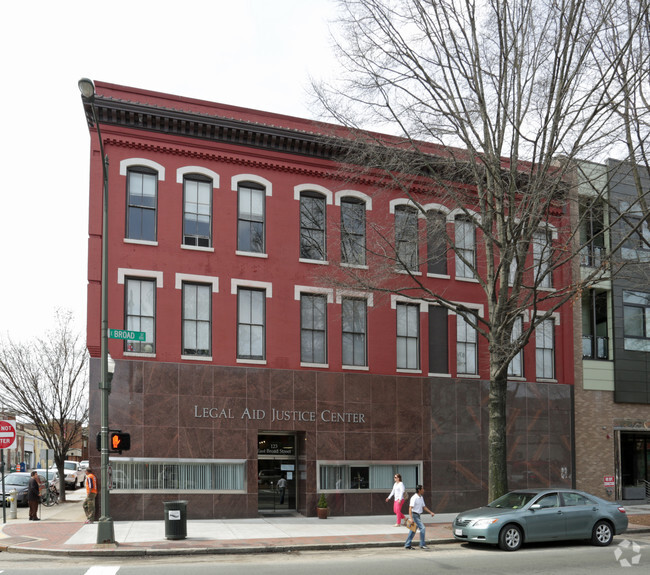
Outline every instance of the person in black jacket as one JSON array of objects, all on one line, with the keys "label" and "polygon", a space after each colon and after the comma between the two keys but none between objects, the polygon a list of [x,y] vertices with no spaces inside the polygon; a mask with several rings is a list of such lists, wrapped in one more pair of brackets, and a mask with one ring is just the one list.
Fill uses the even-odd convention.
[{"label": "person in black jacket", "polygon": [[28,484],[28,494],[27,496],[29,508],[29,521],[36,521],[40,520],[37,515],[38,511],[38,507],[40,500],[40,483],[38,477],[37,471],[32,471]]}]

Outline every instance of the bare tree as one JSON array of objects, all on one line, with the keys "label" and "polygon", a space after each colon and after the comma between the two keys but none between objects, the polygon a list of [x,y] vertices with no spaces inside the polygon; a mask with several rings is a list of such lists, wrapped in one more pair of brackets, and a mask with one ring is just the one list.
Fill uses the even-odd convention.
[{"label": "bare tree", "polygon": [[[633,38],[647,15],[647,0],[641,0],[639,11],[629,11],[625,0],[586,1],[580,0],[341,0],[340,36],[337,46],[342,66],[341,79],[332,85],[313,84],[317,97],[331,117],[348,128],[347,153],[340,158],[352,177],[374,182],[378,194],[398,191],[411,202],[397,212],[394,221],[374,225],[367,238],[368,268],[342,267],[338,280],[350,286],[392,293],[441,305],[453,311],[488,341],[490,369],[488,494],[491,500],[507,491],[506,402],[508,370],[534,334],[542,334],[551,315],[600,277],[610,263],[605,258],[585,277],[569,272],[581,250],[575,165],[578,160],[607,155],[621,121],[611,102],[627,87],[616,72],[624,62],[632,63]],[[440,243],[453,251],[457,271],[479,283],[487,305],[482,317],[415,272],[422,265],[433,265],[442,258]],[[428,245],[424,259],[412,230],[418,214],[427,220]],[[609,34],[626,29],[616,52],[601,56]],[[441,205],[445,214],[457,214],[455,232],[448,233],[444,218],[431,217]],[[385,137],[363,130],[370,128],[392,133]],[[485,249],[480,256],[473,246],[482,240]]]},{"label": "bare tree", "polygon": [[59,473],[61,499],[65,501],[65,486],[64,461],[69,450],[80,442],[83,428],[88,418],[87,367],[87,353],[84,343],[73,330],[72,313],[59,311],[56,315],[57,326],[44,337],[25,343],[18,343],[9,339],[0,343],[0,388],[2,392],[4,405],[21,419],[32,424],[50,449],[54,449],[54,461]]}]

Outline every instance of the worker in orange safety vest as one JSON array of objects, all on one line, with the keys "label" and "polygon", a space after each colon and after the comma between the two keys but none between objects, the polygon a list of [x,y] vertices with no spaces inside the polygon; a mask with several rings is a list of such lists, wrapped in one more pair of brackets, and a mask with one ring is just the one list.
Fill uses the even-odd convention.
[{"label": "worker in orange safety vest", "polygon": [[85,483],[87,496],[83,503],[83,508],[87,517],[85,523],[93,523],[95,516],[95,501],[97,493],[97,480],[91,469],[87,467],[86,472],[86,476]]}]

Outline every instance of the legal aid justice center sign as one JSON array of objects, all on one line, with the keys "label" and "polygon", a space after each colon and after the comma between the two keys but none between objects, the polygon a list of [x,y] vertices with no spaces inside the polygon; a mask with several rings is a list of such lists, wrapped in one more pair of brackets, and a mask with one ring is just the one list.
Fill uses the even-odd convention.
[{"label": "legal aid justice center sign", "polygon": [[8,421],[0,420],[0,449],[11,448],[16,440],[16,421]]}]

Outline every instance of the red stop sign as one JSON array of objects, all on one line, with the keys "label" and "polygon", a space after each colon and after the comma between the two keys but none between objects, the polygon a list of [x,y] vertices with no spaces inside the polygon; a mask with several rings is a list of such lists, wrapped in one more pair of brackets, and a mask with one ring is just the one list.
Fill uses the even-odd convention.
[{"label": "red stop sign", "polygon": [[16,437],[15,422],[4,421],[0,421],[0,448],[9,448],[14,444]]}]

